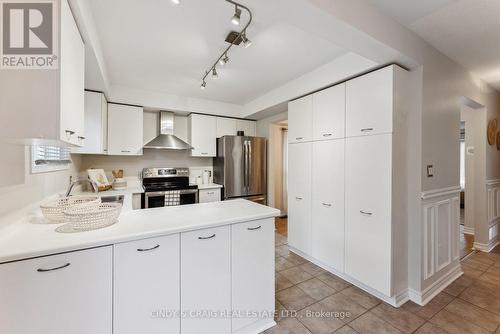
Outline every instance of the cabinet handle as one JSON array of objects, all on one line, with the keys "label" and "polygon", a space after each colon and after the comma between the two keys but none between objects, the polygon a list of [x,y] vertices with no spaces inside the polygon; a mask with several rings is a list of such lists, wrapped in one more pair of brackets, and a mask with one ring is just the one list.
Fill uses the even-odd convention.
[{"label": "cabinet handle", "polygon": [[327,207],[331,207],[333,205],[329,203],[322,203],[323,206]]},{"label": "cabinet handle", "polygon": [[374,214],[370,212],[366,212],[361,210],[360,213],[364,215],[370,216]]},{"label": "cabinet handle", "polygon": [[144,252],[154,250],[159,248],[160,246],[161,245],[156,245],[156,246],[149,248],[138,248],[137,251],[142,252]]},{"label": "cabinet handle", "polygon": [[302,137],[296,137],[296,140],[302,140],[304,138]]},{"label": "cabinet handle", "polygon": [[208,153],[206,152],[201,152],[202,155],[208,155]]},{"label": "cabinet handle", "polygon": [[252,231],[260,229],[262,226],[261,225],[257,227],[246,228],[248,229],[246,230]]},{"label": "cabinet handle", "polygon": [[207,195],[212,195],[216,194],[212,191],[213,192],[207,192]]},{"label": "cabinet handle", "polygon": [[83,140],[86,138],[83,136],[78,136],[78,139]]},{"label": "cabinet handle", "polygon": [[369,132],[375,130],[372,128],[365,128],[361,129],[361,132]]},{"label": "cabinet handle", "polygon": [[132,151],[128,150],[121,150],[122,153],[129,153]]},{"label": "cabinet handle", "polygon": [[296,197],[296,200],[302,200],[304,198],[300,197]]},{"label": "cabinet handle", "polygon": [[322,137],[329,137],[333,135],[331,133],[327,133],[322,135],[324,136]]},{"label": "cabinet handle", "polygon": [[67,263],[63,265],[58,267],[47,269],[43,269],[41,268],[37,269],[37,272],[48,272],[57,270],[65,268],[71,265],[69,264],[71,263]]},{"label": "cabinet handle", "polygon": [[212,235],[207,237],[198,237],[199,240],[203,240],[215,238],[214,237],[217,235],[215,234]]},{"label": "cabinet handle", "polygon": [[76,131],[66,130],[65,130],[65,133],[70,135],[70,136],[76,133],[74,132]]}]

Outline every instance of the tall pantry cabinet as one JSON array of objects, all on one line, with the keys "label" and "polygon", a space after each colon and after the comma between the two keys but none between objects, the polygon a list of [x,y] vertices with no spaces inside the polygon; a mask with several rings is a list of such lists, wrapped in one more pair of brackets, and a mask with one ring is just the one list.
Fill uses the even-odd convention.
[{"label": "tall pantry cabinet", "polygon": [[[289,243],[291,249],[367,291],[394,305],[398,304],[398,294],[407,288],[406,274],[407,268],[407,214],[406,210],[407,128],[404,101],[407,91],[407,72],[396,65],[391,65],[289,103],[289,133],[294,134],[289,140]],[[306,138],[300,141],[295,137]],[[304,117],[310,118],[306,123]]]}]

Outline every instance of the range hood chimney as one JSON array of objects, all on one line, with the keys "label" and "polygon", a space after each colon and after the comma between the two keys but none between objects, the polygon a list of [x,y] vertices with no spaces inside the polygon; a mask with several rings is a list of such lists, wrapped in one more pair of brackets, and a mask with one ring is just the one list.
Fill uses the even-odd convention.
[{"label": "range hood chimney", "polygon": [[145,145],[144,148],[159,149],[184,150],[194,149],[188,144],[174,135],[174,115],[172,112],[160,111],[159,116],[160,119],[159,124],[159,130],[160,134],[152,140]]}]

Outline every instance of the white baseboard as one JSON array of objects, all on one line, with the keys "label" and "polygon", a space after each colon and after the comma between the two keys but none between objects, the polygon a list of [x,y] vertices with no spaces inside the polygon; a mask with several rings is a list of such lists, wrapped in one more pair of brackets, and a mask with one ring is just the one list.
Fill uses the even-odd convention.
[{"label": "white baseboard", "polygon": [[473,227],[464,226],[463,230],[464,234],[473,235],[476,233],[473,231],[475,231]]},{"label": "white baseboard", "polygon": [[475,242],[473,244],[473,248],[480,251],[488,253],[500,244],[500,240],[494,240],[487,244]]},{"label": "white baseboard", "polygon": [[435,282],[431,285],[422,291],[417,291],[413,289],[409,289],[409,299],[415,303],[419,305],[424,306],[438,294],[442,291],[449,285],[463,274],[460,264],[459,262],[455,267],[451,268],[448,272]]},{"label": "white baseboard", "polygon": [[235,334],[257,334],[262,333],[268,329],[273,327],[277,324],[276,323],[273,319],[262,319],[252,324],[234,332],[232,333]]},{"label": "white baseboard", "polygon": [[361,289],[374,296],[391,305],[395,307],[399,307],[409,300],[408,290],[404,290],[399,292],[392,296],[387,296],[370,287],[342,272],[340,272],[316,259],[289,245],[289,250],[331,273],[337,276]]}]

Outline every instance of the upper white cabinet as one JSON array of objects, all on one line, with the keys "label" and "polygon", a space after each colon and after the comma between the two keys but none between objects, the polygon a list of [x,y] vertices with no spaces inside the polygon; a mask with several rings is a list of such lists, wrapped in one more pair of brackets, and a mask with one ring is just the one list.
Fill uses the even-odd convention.
[{"label": "upper white cabinet", "polygon": [[[218,227],[191,232],[181,233],[181,311],[192,312],[200,312],[207,311],[217,313],[227,312],[231,310],[231,254],[230,241],[231,235],[229,226]],[[181,320],[182,334],[196,334],[200,333],[215,334],[231,334],[231,317],[186,317]]]},{"label": "upper white cabinet", "polygon": [[216,117],[217,138],[228,135],[236,135],[236,119],[223,117]]},{"label": "upper white cabinet", "polygon": [[73,153],[90,154],[107,154],[108,130],[108,110],[106,98],[103,93],[90,91],[85,91],[85,141],[83,147],[75,149]]},{"label": "upper white cabinet", "polygon": [[311,246],[311,188],[312,166],[311,162],[312,156],[312,143],[289,144],[288,161],[289,170],[288,179],[288,240],[290,245],[303,252],[310,254]]},{"label": "upper white cabinet", "polygon": [[246,120],[242,120],[238,119],[237,121],[236,119],[236,131],[242,131],[244,132],[244,136],[256,136],[256,122],[254,121]]},{"label": "upper white cabinet", "polygon": [[191,151],[191,156],[196,157],[216,157],[217,117],[213,116],[198,114],[190,114],[188,117],[188,142],[193,148]]},{"label": "upper white cabinet", "polygon": [[394,81],[394,66],[389,66],[384,68],[351,80],[346,83],[346,129],[347,137],[386,133],[393,133]]},{"label": "upper white cabinet", "polygon": [[[231,263],[232,283],[231,287],[232,291],[232,309],[244,311],[259,310],[274,310],[274,257],[267,256],[274,251],[274,224],[273,220],[260,220],[256,221],[231,225],[231,252],[232,256]],[[246,316],[245,314],[232,319],[232,332],[236,332],[264,318],[268,323],[273,317],[272,312],[268,316],[255,314]]]},{"label": "upper white cabinet", "polygon": [[108,155],[142,155],[143,151],[143,108],[135,106],[108,103]]},{"label": "upper white cabinet", "polygon": [[337,85],[316,93],[312,95],[313,103],[313,140],[325,140],[345,137],[345,83]]},{"label": "upper white cabinet", "polygon": [[2,70],[0,77],[0,137],[16,139],[39,139],[46,140],[51,142],[55,140],[78,146],[83,146],[85,141],[84,126],[84,79],[85,53],[84,44],[67,1],[63,0],[54,4],[60,3],[61,7],[56,12],[60,13],[60,40],[54,42],[54,46],[60,45],[59,69],[25,70]]},{"label": "upper white cabinet", "polygon": [[0,329],[0,333],[25,334],[56,333],[89,334],[112,334],[112,289],[113,263],[111,247],[102,247],[93,249],[60,254],[4,264],[0,265]]},{"label": "upper white cabinet", "polygon": [[294,143],[311,141],[313,137],[313,97],[311,95],[292,101],[288,105],[288,124],[289,122],[288,139],[289,143]]},{"label": "upper white cabinet", "polygon": [[[152,334],[169,333],[176,334],[180,333],[180,316],[174,316],[174,312],[179,312],[180,304],[180,248],[179,234],[118,244],[114,246],[114,334],[126,334],[147,333]],[[168,316],[162,317],[167,310],[173,312]]]}]

